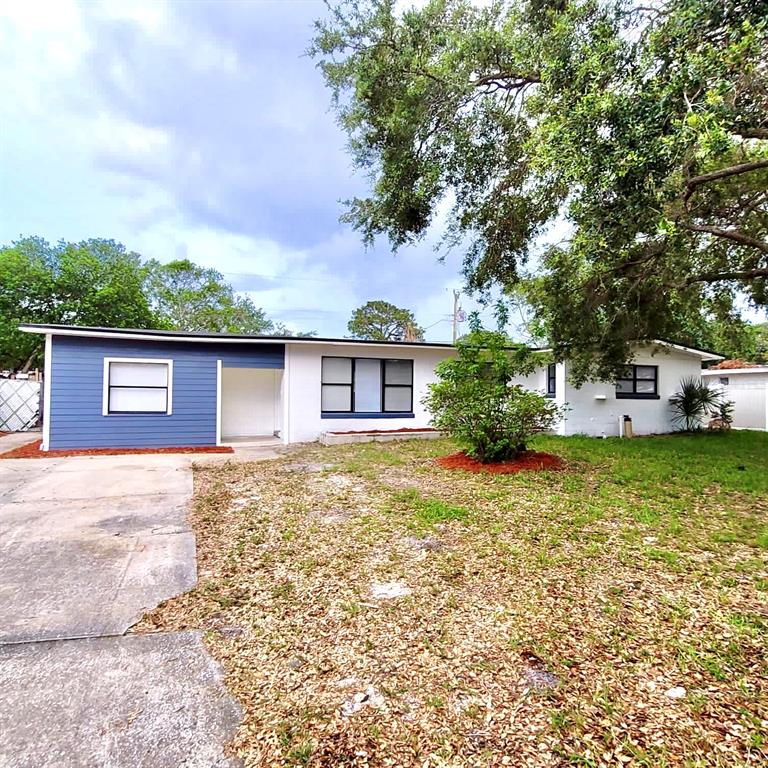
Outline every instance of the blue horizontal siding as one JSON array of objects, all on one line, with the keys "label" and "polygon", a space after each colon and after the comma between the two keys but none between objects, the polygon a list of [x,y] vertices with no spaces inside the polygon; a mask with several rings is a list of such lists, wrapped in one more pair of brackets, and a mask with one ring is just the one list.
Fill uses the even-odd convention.
[{"label": "blue horizontal siding", "polygon": [[[217,360],[221,359],[224,367],[283,369],[284,365],[284,344],[185,343],[102,339],[53,335],[52,347],[50,426],[50,449],[67,449],[102,447],[161,447],[214,445],[216,440],[216,378]],[[172,414],[130,414],[102,415],[104,357],[135,357],[173,360]]]}]

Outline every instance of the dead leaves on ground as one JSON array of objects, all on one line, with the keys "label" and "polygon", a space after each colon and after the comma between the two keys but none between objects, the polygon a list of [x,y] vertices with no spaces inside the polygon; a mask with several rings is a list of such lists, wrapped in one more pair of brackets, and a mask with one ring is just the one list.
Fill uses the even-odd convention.
[{"label": "dead leaves on ground", "polygon": [[[766,757],[765,593],[755,590],[754,549],[727,544],[684,569],[650,556],[635,523],[616,510],[573,529],[563,524],[592,504],[591,480],[575,491],[564,490],[564,480],[544,475],[535,483],[443,472],[426,456],[397,461],[397,444],[383,462],[371,457],[344,467],[355,448],[324,450],[310,447],[277,462],[203,467],[197,471],[193,522],[198,538],[199,586],[148,615],[139,629],[203,628],[212,654],[224,664],[227,684],[244,707],[245,718],[231,749],[248,765],[395,766],[743,766],[762,764]],[[426,497],[472,510],[469,517],[429,525],[408,509]],[[674,687],[686,688],[681,699],[666,695]],[[562,508],[546,503],[553,495],[563,500]]]}]

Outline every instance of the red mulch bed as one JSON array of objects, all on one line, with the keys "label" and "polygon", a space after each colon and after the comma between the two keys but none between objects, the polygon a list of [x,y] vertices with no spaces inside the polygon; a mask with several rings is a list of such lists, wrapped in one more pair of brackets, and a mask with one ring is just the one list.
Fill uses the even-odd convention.
[{"label": "red mulch bed", "polygon": [[328,433],[335,435],[366,434],[392,434],[418,432],[433,432],[438,431],[433,428],[399,428],[401,429],[387,430],[361,430],[339,431],[335,431]]},{"label": "red mulch bed", "polygon": [[559,457],[551,454],[542,452],[526,451],[513,459],[501,462],[485,463],[469,457],[463,452],[437,458],[437,463],[445,469],[458,469],[478,473],[483,472],[493,474],[511,474],[523,471],[562,470],[565,465],[564,461]]},{"label": "red mulch bed", "polygon": [[233,453],[233,449],[227,446],[188,447],[146,448],[106,448],[63,450],[52,450],[45,452],[40,450],[41,440],[33,442],[0,454],[0,459],[21,458],[47,458],[77,456],[90,456],[136,454],[161,454],[228,453]]}]

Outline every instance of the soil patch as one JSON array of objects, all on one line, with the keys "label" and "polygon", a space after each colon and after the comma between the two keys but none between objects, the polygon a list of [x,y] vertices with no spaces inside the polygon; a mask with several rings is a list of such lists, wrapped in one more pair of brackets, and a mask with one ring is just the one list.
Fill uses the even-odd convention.
[{"label": "soil patch", "polygon": [[147,448],[105,448],[41,451],[41,439],[0,454],[0,459],[23,458],[48,458],[78,456],[117,455],[132,454],[149,454],[234,453],[233,449],[227,446],[185,447]]},{"label": "soil patch", "polygon": [[542,452],[526,451],[513,459],[501,462],[483,463],[468,456],[463,452],[458,452],[450,455],[437,458],[436,462],[445,469],[458,469],[476,473],[483,472],[493,474],[511,474],[524,471],[561,470],[566,465],[560,457],[547,453]]}]

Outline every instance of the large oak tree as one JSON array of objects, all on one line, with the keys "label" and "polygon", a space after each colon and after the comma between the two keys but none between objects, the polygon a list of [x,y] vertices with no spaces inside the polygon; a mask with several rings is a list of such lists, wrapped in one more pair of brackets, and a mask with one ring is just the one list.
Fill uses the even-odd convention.
[{"label": "large oak tree", "polygon": [[572,358],[574,378],[612,374],[628,356],[630,340],[669,337],[695,343],[702,320],[739,324],[737,306],[745,299],[765,308],[768,294],[768,3],[751,0],[501,0],[478,7],[467,0],[434,0],[400,14],[392,0],[333,2],[329,19],[319,23],[312,48],[330,88],[356,164],[373,177],[371,196],[350,201],[346,217],[369,241],[386,234],[395,248],[422,238],[446,200],[451,204],[444,244],[465,246],[467,283],[475,290],[522,288],[556,354]]}]

